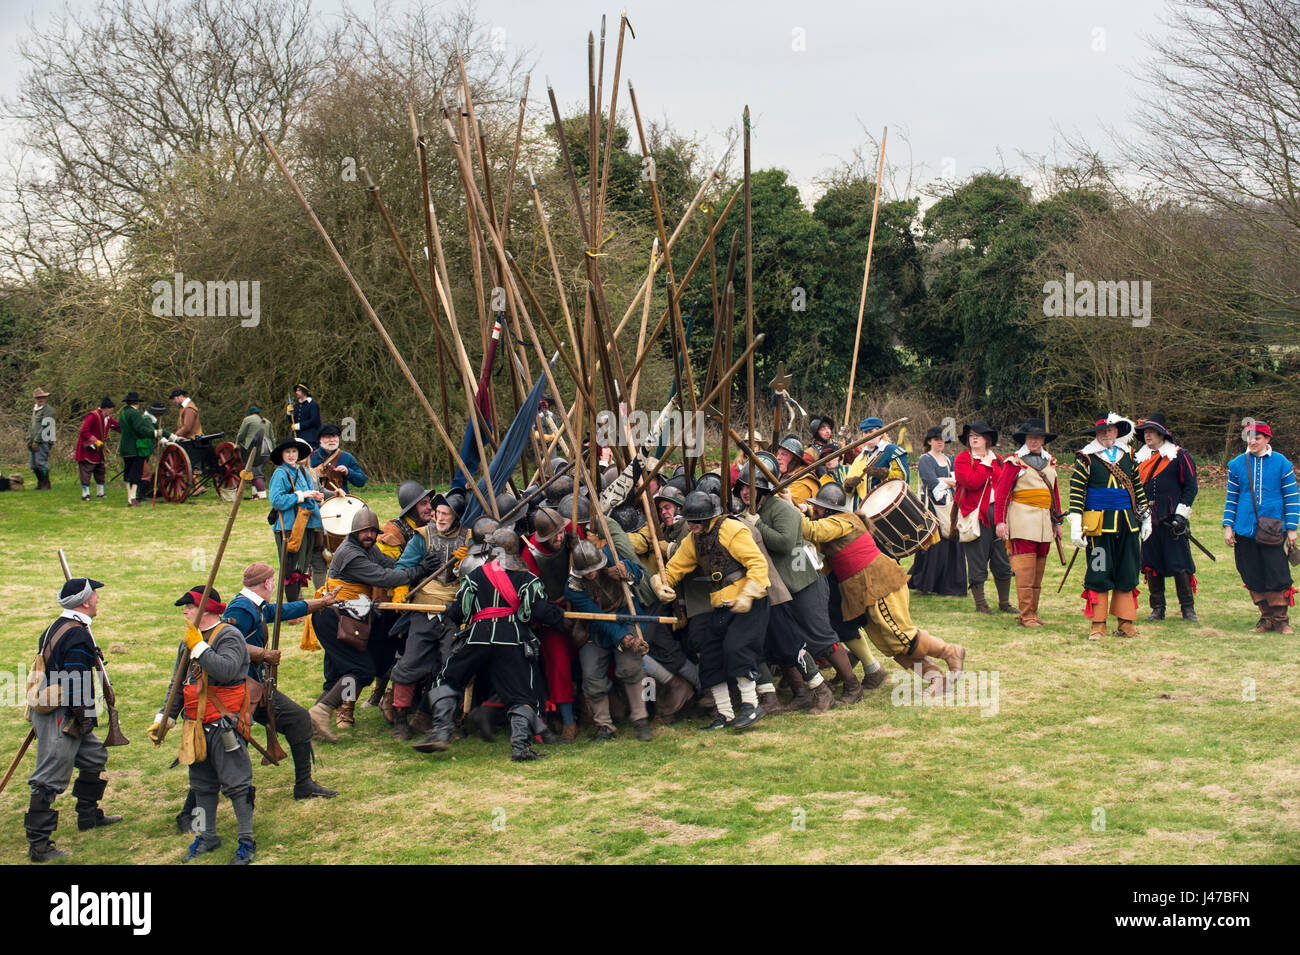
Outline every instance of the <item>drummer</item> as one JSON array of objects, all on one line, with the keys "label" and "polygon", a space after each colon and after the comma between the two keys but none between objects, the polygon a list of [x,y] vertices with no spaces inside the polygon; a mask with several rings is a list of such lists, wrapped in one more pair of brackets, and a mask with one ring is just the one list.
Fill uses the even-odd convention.
[{"label": "drummer", "polygon": [[[327,423],[320,430],[319,436],[320,442],[319,446],[310,456],[309,465],[316,470],[322,486],[339,488],[344,494],[351,494],[351,487],[360,488],[366,484],[367,476],[351,453],[339,450],[341,430],[337,424]],[[322,470],[322,465],[338,451],[332,463]]]}]

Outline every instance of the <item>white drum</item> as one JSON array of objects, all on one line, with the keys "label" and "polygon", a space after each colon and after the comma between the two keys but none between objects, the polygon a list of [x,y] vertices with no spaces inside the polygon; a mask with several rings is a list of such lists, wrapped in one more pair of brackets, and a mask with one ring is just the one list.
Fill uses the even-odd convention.
[{"label": "white drum", "polygon": [[350,495],[333,497],[320,505],[321,520],[325,533],[336,538],[345,538],[350,532],[354,516],[366,505],[362,499]]},{"label": "white drum", "polygon": [[858,512],[867,522],[872,535],[881,551],[896,559],[900,560],[928,546],[937,529],[937,521],[933,514],[925,509],[919,499],[902,480],[892,479],[882,483],[868,495]]}]

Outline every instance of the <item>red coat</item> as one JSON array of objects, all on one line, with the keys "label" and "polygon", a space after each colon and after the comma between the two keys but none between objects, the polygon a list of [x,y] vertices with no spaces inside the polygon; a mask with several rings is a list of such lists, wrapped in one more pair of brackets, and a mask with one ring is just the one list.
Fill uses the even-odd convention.
[{"label": "red coat", "polygon": [[1003,469],[1003,459],[994,453],[992,465],[975,462],[969,450],[965,449],[957,455],[955,461],[955,474],[960,513],[966,515],[977,509],[981,523],[988,525],[987,511],[993,487]]},{"label": "red coat", "polygon": [[[118,422],[105,410],[98,409],[86,414],[79,432],[77,444],[74,454],[74,461],[96,464],[104,462],[104,445],[109,430],[120,430]],[[99,442],[97,447],[94,442]]]}]

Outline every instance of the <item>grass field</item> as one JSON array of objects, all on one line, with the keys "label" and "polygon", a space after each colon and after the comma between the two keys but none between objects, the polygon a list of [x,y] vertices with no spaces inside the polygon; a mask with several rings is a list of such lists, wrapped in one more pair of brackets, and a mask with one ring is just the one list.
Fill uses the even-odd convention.
[{"label": "grass field", "polygon": [[[1220,557],[1215,565],[1198,554],[1200,622],[1139,623],[1140,638],[1089,643],[1081,611],[1082,565],[1057,597],[1061,566],[1050,563],[1042,610],[1051,627],[1025,631],[1009,615],[977,616],[969,599],[913,597],[913,616],[921,626],[969,648],[967,686],[997,693],[982,706],[907,706],[903,687],[886,684],[857,705],[822,716],[786,715],[763,721],[746,735],[699,733],[693,720],[661,731],[653,744],[638,743],[626,727],[612,744],[549,748],[551,759],[523,765],[509,763],[507,742],[457,741],[449,754],[427,757],[392,739],[378,710],[358,708],[358,723],[342,744],[319,746],[318,780],[342,792],[336,800],[293,801],[291,766],[255,767],[258,863],[600,862],[1293,863],[1300,861],[1300,765],[1290,747],[1299,714],[1296,637],[1249,634],[1256,618],[1218,529],[1224,491],[1204,488],[1192,531]],[[81,503],[73,475],[64,471],[51,491],[0,494],[0,695],[0,771],[7,767],[26,731],[15,674],[30,663],[38,634],[58,612],[54,597],[62,581],[55,551],[65,547],[74,572],[106,581],[94,630],[108,657],[130,746],[111,750],[105,807],[128,818],[107,831],[78,833],[70,794],[61,795],[58,844],[74,853],[70,863],[178,863],[189,841],[172,823],[187,788],[184,768],[169,769],[179,734],[155,750],[144,732],[162,701],[183,622],[172,602],[181,591],[204,579],[228,511],[211,493],[185,505],[127,510],[121,483],[110,486],[108,501]],[[263,502],[244,502],[217,581],[223,596],[234,596],[241,567],[255,559],[275,560]],[[32,751],[0,798],[0,863],[26,860],[22,823]],[[308,706],[320,688],[321,656],[298,651],[298,627],[289,630],[280,687]],[[225,847],[198,864],[224,864],[235,846],[233,812],[223,798],[217,822]],[[391,486],[364,495],[385,520],[396,510]]]}]

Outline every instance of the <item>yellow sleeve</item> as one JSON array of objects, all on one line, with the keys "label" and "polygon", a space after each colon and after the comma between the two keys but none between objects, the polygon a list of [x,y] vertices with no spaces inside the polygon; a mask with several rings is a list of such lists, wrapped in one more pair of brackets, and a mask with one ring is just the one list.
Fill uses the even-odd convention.
[{"label": "yellow sleeve", "polygon": [[[719,535],[719,541],[732,557],[745,566],[746,577],[754,581],[766,590],[770,583],[766,561],[754,540],[747,526],[739,520],[724,520]],[[745,585],[744,577],[712,595],[713,606],[718,606],[739,596]]]},{"label": "yellow sleeve", "polygon": [[846,535],[851,529],[851,524],[843,517],[836,515],[831,515],[818,520],[813,520],[805,516],[802,521],[802,533],[807,540],[815,544],[821,544],[835,540]]},{"label": "yellow sleeve", "polygon": [[665,567],[662,577],[663,581],[669,586],[675,586],[697,567],[697,561],[692,533],[686,533]]},{"label": "yellow sleeve", "polygon": [[651,542],[646,528],[643,528],[628,534],[627,536],[632,545],[634,550],[638,556],[643,556],[649,554],[651,547]]},{"label": "yellow sleeve", "polygon": [[804,502],[815,495],[821,486],[813,475],[806,475],[788,486],[793,501],[796,505]]},{"label": "yellow sleeve", "polygon": [[380,551],[394,560],[400,558],[403,549],[386,543],[381,539],[377,539],[375,545]]}]

